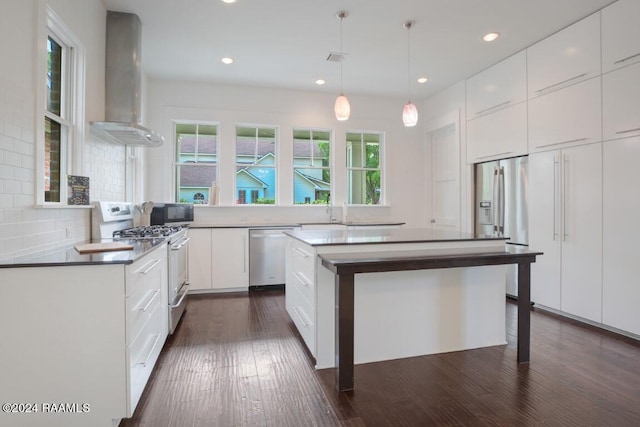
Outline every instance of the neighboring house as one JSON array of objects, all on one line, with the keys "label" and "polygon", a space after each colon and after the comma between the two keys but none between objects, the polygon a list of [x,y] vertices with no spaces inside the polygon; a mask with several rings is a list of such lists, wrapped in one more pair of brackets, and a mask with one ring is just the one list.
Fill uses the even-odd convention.
[{"label": "neighboring house", "polygon": [[[259,139],[239,137],[236,142],[236,166],[236,204],[250,204],[262,201],[275,200],[276,178],[274,143],[273,139]],[[179,142],[180,150],[179,196],[181,202],[208,203],[211,182],[217,181],[217,143],[215,136],[201,137],[196,154],[196,136],[181,135]],[[293,145],[294,149],[294,203],[313,203],[317,200],[325,200],[330,191],[330,183],[323,180],[322,169],[313,169],[324,165],[328,160],[326,154],[307,141],[296,140]],[[315,149],[311,152],[311,145]]]}]

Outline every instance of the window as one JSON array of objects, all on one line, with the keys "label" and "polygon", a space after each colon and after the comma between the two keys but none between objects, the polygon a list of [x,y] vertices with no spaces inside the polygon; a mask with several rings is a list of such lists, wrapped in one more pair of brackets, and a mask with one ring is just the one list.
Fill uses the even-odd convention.
[{"label": "window", "polygon": [[378,133],[364,133],[348,132],[346,136],[348,195],[348,204],[364,204],[371,205],[380,204],[382,199],[381,174],[382,176],[381,161],[381,152],[380,148],[381,144],[382,134]]},{"label": "window", "polygon": [[[244,126],[236,126],[236,204],[275,204],[276,198],[276,129],[268,127]],[[248,201],[246,197],[248,190],[252,198]]]},{"label": "window", "polygon": [[176,200],[183,203],[205,204],[209,202],[209,194],[213,183],[217,181],[218,143],[218,126],[214,124],[186,123],[176,123],[175,127],[176,153],[176,172],[177,188]]},{"label": "window", "polygon": [[330,146],[330,131],[323,130],[295,129],[293,131],[294,203],[299,204],[309,204],[320,203],[325,204],[329,202],[331,187]]},{"label": "window", "polygon": [[69,174],[81,171],[81,145],[78,141],[84,133],[84,69],[85,59],[84,48],[51,8],[46,7],[45,19],[42,23],[40,36],[45,43],[38,60],[38,68],[42,73],[42,85],[38,87],[38,116],[42,120],[38,125],[38,136],[37,161],[43,167],[38,167],[38,179],[36,185],[36,204],[66,204],[66,179]]}]

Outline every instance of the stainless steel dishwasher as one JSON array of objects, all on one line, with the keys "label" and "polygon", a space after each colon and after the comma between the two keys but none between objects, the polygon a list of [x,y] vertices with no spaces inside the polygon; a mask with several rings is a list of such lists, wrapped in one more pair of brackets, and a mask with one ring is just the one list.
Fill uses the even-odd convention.
[{"label": "stainless steel dishwasher", "polygon": [[263,229],[249,229],[249,286],[279,285],[285,283],[285,245],[286,239],[282,231],[293,230],[293,228],[268,228]]}]

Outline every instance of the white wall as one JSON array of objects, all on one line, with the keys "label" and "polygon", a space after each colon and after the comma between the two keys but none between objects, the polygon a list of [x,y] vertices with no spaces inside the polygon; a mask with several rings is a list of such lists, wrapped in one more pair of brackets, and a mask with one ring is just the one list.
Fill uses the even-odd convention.
[{"label": "white wall", "polygon": [[[404,103],[403,99],[349,96],[353,114],[347,122],[338,122],[333,115],[334,94],[211,84],[149,79],[148,85],[148,125],[164,135],[167,142],[162,148],[146,150],[146,181],[148,185],[144,196],[153,201],[174,201],[174,181],[173,166],[175,147],[172,126],[174,120],[206,120],[220,123],[220,162],[218,180],[220,191],[220,204],[227,207],[201,207],[196,212],[196,221],[229,223],[234,222],[260,223],[264,222],[319,221],[327,218],[325,207],[294,206],[292,176],[292,127],[304,127],[334,129],[333,160],[333,182],[332,201],[336,207],[341,207],[346,199],[346,175],[345,132],[353,130],[381,131],[385,132],[384,151],[384,176],[387,206],[375,207],[354,207],[349,209],[350,220],[370,220],[383,219],[403,221],[412,226],[424,225],[422,210],[424,195],[421,127],[406,128],[402,125],[401,112]],[[234,160],[235,127],[237,123],[275,125],[279,127],[279,173],[277,190],[280,206],[233,206],[235,169]]]},{"label": "white wall", "polygon": [[[71,0],[14,0],[3,3],[0,15],[0,39],[4,41],[0,46],[0,153],[0,260],[13,259],[23,255],[42,252],[89,238],[89,209],[66,209],[34,208],[36,171],[35,152],[37,137],[35,133],[37,117],[35,101],[36,97],[35,86],[44,83],[36,81],[35,59],[37,54],[38,15],[48,3],[86,48],[86,104],[85,121],[104,119],[104,88],[105,8],[100,0],[75,1]],[[74,172],[91,178],[91,199],[124,199],[124,148],[94,140],[89,134],[89,127],[87,122],[85,139],[81,141],[83,157],[82,170]]]}]

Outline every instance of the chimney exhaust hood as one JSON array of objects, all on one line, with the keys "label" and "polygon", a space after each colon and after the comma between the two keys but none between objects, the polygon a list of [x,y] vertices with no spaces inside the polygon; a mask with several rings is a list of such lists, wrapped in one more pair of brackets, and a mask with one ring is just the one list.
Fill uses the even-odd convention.
[{"label": "chimney exhaust hood", "polygon": [[131,146],[145,146],[154,147],[162,145],[165,141],[162,136],[140,124],[142,99],[141,86],[141,21],[136,14],[108,11],[106,27],[106,54],[105,93],[106,106],[104,122],[91,122],[91,131],[105,140]]}]

